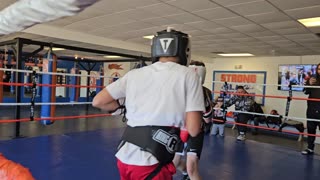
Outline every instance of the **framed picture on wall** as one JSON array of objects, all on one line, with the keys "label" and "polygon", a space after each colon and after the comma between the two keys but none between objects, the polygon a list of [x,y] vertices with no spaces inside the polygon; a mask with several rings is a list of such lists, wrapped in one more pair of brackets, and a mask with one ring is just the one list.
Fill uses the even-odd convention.
[{"label": "framed picture on wall", "polygon": [[[213,97],[217,97],[218,96],[223,92],[227,85],[228,92],[235,92],[238,85],[239,86],[244,86],[245,90],[250,94],[257,95],[253,97],[258,104],[264,105],[265,98],[264,98],[266,86],[262,85],[267,83],[266,82],[266,71],[213,71],[213,82],[212,87],[213,93]],[[233,95],[229,94],[226,96],[226,100],[227,100]]]}]

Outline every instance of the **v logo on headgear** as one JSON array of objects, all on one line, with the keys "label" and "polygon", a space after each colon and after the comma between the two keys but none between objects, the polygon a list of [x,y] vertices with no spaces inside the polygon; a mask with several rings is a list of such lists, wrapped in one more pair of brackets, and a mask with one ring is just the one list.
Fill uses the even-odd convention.
[{"label": "v logo on headgear", "polygon": [[167,54],[167,51],[171,43],[174,39],[172,38],[163,38],[161,39],[160,40],[160,41],[162,48],[165,54],[166,52]]}]

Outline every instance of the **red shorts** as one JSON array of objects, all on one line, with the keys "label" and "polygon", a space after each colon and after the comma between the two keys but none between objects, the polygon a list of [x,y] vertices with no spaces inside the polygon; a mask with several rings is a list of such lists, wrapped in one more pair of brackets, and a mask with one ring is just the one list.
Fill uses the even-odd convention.
[{"label": "red shorts", "polygon": [[[157,164],[149,166],[144,166],[128,165],[123,163],[119,160],[118,159],[117,164],[121,179],[122,180],[143,180],[159,165]],[[161,171],[152,179],[154,180],[172,180],[172,176],[176,173],[176,169],[172,162],[164,167],[162,167]]]}]

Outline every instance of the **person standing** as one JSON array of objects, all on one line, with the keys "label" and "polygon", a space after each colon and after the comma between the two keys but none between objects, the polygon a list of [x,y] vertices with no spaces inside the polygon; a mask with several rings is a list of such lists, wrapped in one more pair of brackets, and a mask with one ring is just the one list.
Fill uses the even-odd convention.
[{"label": "person standing", "polygon": [[[236,91],[236,95],[232,96],[229,100],[225,102],[227,108],[228,107],[234,104],[235,104],[235,109],[236,111],[251,112],[253,108],[254,101],[252,97],[250,96],[248,96],[248,92],[245,90],[243,86],[237,86]],[[235,122],[239,123],[237,126],[239,135],[236,140],[243,141],[246,139],[246,135],[247,127],[240,124],[247,124],[248,120],[252,118],[252,115],[250,114],[238,112],[236,112],[235,114],[234,112],[235,118]]]},{"label": "person standing", "polygon": [[[209,133],[212,119],[212,95],[210,90],[206,87],[202,86],[204,98],[204,102],[205,110],[202,114],[203,121],[202,127],[202,131],[198,135],[194,137],[190,137],[187,132],[181,131],[182,138],[180,139],[185,139],[186,142],[184,148],[180,149],[180,151],[176,152],[173,162],[176,167],[182,171],[183,176],[183,180],[187,180],[189,179],[196,180],[200,180],[201,178],[199,171],[199,162],[202,151],[204,138],[205,133]],[[199,76],[201,84],[203,85],[205,80],[206,72],[206,68],[204,63],[199,61],[191,61],[189,68],[193,71]],[[186,162],[180,158],[186,154]]]},{"label": "person standing", "polygon": [[117,99],[126,98],[125,104],[126,110],[127,125],[117,151],[116,156],[118,160],[117,164],[120,174],[121,180],[158,180],[171,179],[176,170],[172,162],[175,153],[179,146],[180,127],[186,127],[188,133],[191,137],[195,137],[201,132],[202,114],[204,110],[204,100],[201,83],[196,73],[187,67],[190,60],[190,40],[187,34],[167,28],[169,29],[161,31],[153,38],[151,49],[153,64],[137,69],[132,70],[116,81],[107,86],[104,90],[99,92],[92,101],[93,106],[108,111],[114,111],[121,107]]},{"label": "person standing", "polygon": [[[304,88],[304,93],[310,96],[307,97],[310,98],[316,98],[320,100],[320,62],[315,69],[316,73],[306,82],[306,86],[319,86],[319,88],[313,88],[309,87]],[[320,101],[307,100],[307,110],[306,115],[307,119],[319,119],[320,121]],[[304,155],[309,155],[314,153],[315,141],[316,136],[308,136],[307,138],[307,142],[308,144],[307,149],[303,150],[301,153]],[[307,130],[308,134],[312,134],[314,135],[316,134],[316,130],[319,125],[319,129],[320,127],[320,122],[318,121],[307,120]]]}]

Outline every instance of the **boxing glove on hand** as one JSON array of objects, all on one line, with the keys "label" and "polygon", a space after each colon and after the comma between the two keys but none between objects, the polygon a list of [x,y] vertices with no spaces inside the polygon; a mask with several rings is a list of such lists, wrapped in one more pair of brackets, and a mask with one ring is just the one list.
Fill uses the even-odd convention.
[{"label": "boxing glove on hand", "polygon": [[126,109],[125,104],[125,98],[121,98],[121,99],[116,100],[119,106],[114,110],[113,111],[109,111],[110,114],[113,115],[121,115],[125,114]]},{"label": "boxing glove on hand", "polygon": [[180,137],[181,141],[185,143],[185,141],[186,143],[189,137],[188,131],[185,129],[181,129],[180,132]]}]

